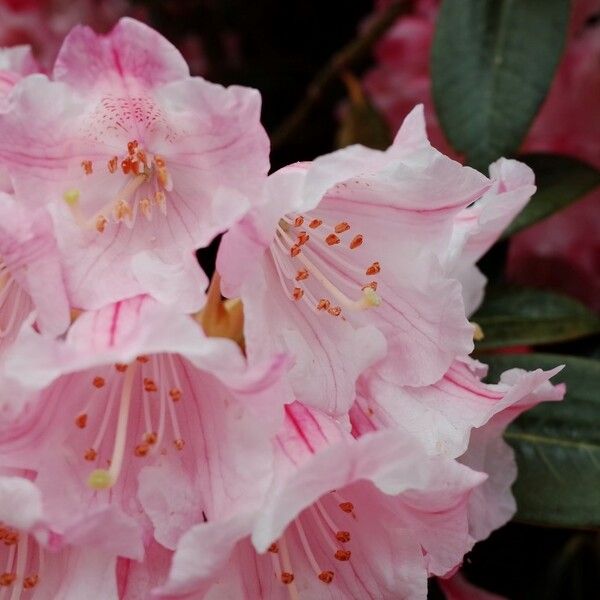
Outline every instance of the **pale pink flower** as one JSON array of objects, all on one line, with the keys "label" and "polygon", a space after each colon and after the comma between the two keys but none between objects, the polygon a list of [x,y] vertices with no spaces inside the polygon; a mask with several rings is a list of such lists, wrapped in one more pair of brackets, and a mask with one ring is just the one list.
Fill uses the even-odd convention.
[{"label": "pale pink flower", "polygon": [[[86,597],[92,589],[95,597],[104,599],[117,598],[117,590],[115,573],[116,555],[111,549],[95,543],[91,548],[81,547],[82,543],[95,541],[86,538],[85,526],[81,524],[61,533],[51,530],[46,522],[41,494],[38,488],[24,476],[2,475],[0,479],[0,596],[11,600],[24,597],[39,600],[52,598],[71,599]],[[130,532],[113,530],[109,533],[116,538],[126,535]]]},{"label": "pale pink flower", "polygon": [[70,328],[64,341],[42,338],[26,325],[6,358],[2,402],[0,406],[0,465],[36,472],[36,484],[41,490],[48,519],[60,530],[78,518],[92,543],[104,545],[127,534],[118,555],[141,559],[143,540],[152,534],[163,546],[173,548],[182,531],[205,515],[212,520],[245,508],[254,496],[261,498],[271,475],[272,451],[269,439],[283,417],[279,395],[273,390],[286,363],[282,356],[249,370],[238,346],[227,339],[207,338],[192,318],[170,310],[144,296],[82,314]]},{"label": "pale pink flower", "polygon": [[18,80],[27,75],[38,72],[38,66],[32,54],[30,46],[20,45],[9,48],[0,48],[0,111],[6,110],[8,103],[6,98]]},{"label": "pale pink flower", "polygon": [[246,597],[275,599],[332,597],[341,598],[425,598],[428,575],[446,573],[458,565],[473,542],[467,531],[466,509],[470,493],[485,477],[448,459],[427,457],[416,440],[392,431],[367,435],[358,440],[353,439],[344,428],[323,414],[295,403],[286,407],[286,420],[275,440],[276,458],[275,477],[264,503],[252,518],[233,518],[226,524],[207,523],[196,525],[182,537],[175,553],[169,579],[157,594],[167,597],[195,593],[198,598]]},{"label": "pale pink flower", "polygon": [[383,332],[397,379],[404,384],[425,385],[438,381],[456,356],[467,355],[472,349],[472,329],[465,317],[459,282],[446,276],[440,259],[448,254],[456,216],[492,185],[486,177],[445,157],[431,147],[425,136],[422,109],[417,108],[407,119],[391,147],[385,153],[355,145],[317,159],[310,164],[299,164],[284,168],[269,178],[265,202],[224,236],[217,261],[227,295],[241,294],[246,315],[245,336],[250,359],[285,347],[297,360],[290,376],[290,397],[330,411],[345,413],[354,399],[354,383],[359,373],[384,354]]},{"label": "pale pink flower", "polygon": [[[567,46],[547,97],[522,146],[522,151],[564,154],[578,158],[600,168],[600,112],[597,107],[600,90],[600,25],[594,19],[600,12],[600,0],[575,0],[573,4]],[[600,192],[594,192],[583,200],[511,238],[507,267],[507,277],[511,282],[562,291],[580,299],[594,309],[600,311],[600,209]],[[370,99],[386,118],[392,130],[396,130],[415,104],[423,102],[429,134],[435,146],[451,156],[456,155],[445,139],[435,113],[431,91],[429,58],[440,0],[418,0],[413,14],[401,17],[388,34],[375,47],[376,64],[365,76],[364,85]]]},{"label": "pale pink flower", "polygon": [[447,600],[507,600],[505,597],[497,595],[482,589],[470,583],[460,571],[450,578],[446,579],[438,579],[438,584],[444,593]]},{"label": "pale pink flower", "polygon": [[[84,27],[76,27],[66,38],[55,65],[52,80],[37,74],[21,80],[12,90],[10,108],[0,116],[0,158],[9,168],[17,196],[36,203],[47,202],[54,217],[70,295],[75,307],[92,308],[148,291],[157,297],[164,286],[153,278],[147,262],[164,264],[167,271],[178,276],[176,286],[186,286],[190,278],[199,280],[192,250],[204,246],[243,215],[259,192],[268,169],[268,139],[260,123],[260,96],[256,90],[235,86],[226,88],[189,75],[188,67],[176,48],[156,32],[141,23],[125,18],[106,36],[101,36]],[[189,304],[194,311],[202,305],[202,280]]]},{"label": "pale pink flower", "polygon": [[[424,447],[432,454],[439,453],[455,458],[463,454],[467,449],[472,431],[483,426],[498,413],[507,414],[533,397],[539,401],[556,399],[556,395],[562,396],[562,385],[554,388],[546,382],[563,368],[561,366],[547,372],[540,369],[530,372],[521,371],[517,376],[509,377],[510,372],[505,373],[498,384],[486,384],[481,381],[488,371],[486,366],[471,359],[456,360],[441,380],[429,386],[419,387],[398,386],[387,380],[374,368],[360,377],[357,388],[357,399],[350,412],[350,417],[355,434],[360,435],[371,431],[394,428],[419,438]],[[546,398],[542,391],[548,392]]]},{"label": "pale pink flower", "polygon": [[56,335],[64,332],[70,323],[69,306],[63,281],[60,260],[51,220],[44,207],[29,212],[11,196],[0,192],[0,354],[3,354],[12,343],[25,319],[35,308],[38,325],[42,331]]},{"label": "pale pink flower", "polygon": [[[473,537],[478,541],[487,538],[492,531],[502,526],[512,518],[516,511],[516,503],[511,490],[517,475],[517,469],[513,451],[503,438],[506,427],[522,413],[545,401],[559,401],[563,399],[566,389],[564,384],[552,385],[549,381],[539,385],[493,416],[483,427],[473,430],[469,442],[469,447],[459,460],[470,467],[488,474],[487,480],[473,492],[469,500],[469,529]],[[501,376],[499,385],[517,387],[540,370],[529,374],[521,369],[514,368],[504,372]]]},{"label": "pale pink flower", "polygon": [[452,238],[447,256],[443,260],[448,273],[455,277],[461,282],[466,313],[469,317],[479,306],[483,299],[486,279],[476,264],[500,237],[506,228],[527,203],[536,190],[533,171],[526,165],[518,161],[501,158],[489,167],[492,184],[488,191],[478,201],[461,211],[455,218]]}]

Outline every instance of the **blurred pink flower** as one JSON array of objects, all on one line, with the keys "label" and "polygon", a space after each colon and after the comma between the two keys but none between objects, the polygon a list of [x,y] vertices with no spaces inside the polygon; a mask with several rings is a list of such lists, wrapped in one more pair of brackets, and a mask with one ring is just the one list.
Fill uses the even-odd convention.
[{"label": "blurred pink flower", "polygon": [[44,71],[50,71],[65,36],[72,27],[78,24],[90,25],[96,30],[104,32],[110,29],[120,17],[131,10],[130,3],[126,0],[1,0],[0,5],[0,46],[29,45]]},{"label": "blurred pink flower", "polygon": [[467,507],[472,490],[486,477],[445,458],[427,456],[416,440],[393,431],[368,434],[357,440],[352,438],[344,427],[323,414],[295,403],[287,406],[284,425],[274,440],[276,456],[275,476],[263,504],[254,515],[233,519],[225,526],[208,522],[194,526],[180,539],[167,583],[160,591],[166,597],[196,593],[199,597],[244,597],[272,599],[333,597],[357,599],[367,597],[425,599],[428,575],[444,575],[457,566],[473,542],[468,532]]},{"label": "blurred pink flower", "polygon": [[29,204],[47,203],[54,219],[72,306],[93,308],[147,291],[163,301],[169,293],[183,311],[201,308],[206,281],[192,254],[241,218],[258,196],[268,169],[269,141],[260,123],[260,95],[256,90],[235,86],[227,88],[190,76],[186,63],[176,48],[151,28],[125,17],[107,36],[99,36],[86,27],[75,27],[65,40],[55,65],[52,81],[41,75],[26,76],[13,87],[9,109],[0,114],[0,156],[10,172],[16,195]]},{"label": "blurred pink flower", "polygon": [[[600,0],[574,0],[567,46],[549,93],[523,145],[523,151],[559,153],[576,157],[600,168],[600,112],[597,105],[600,94],[600,45]],[[579,298],[595,309],[600,311],[600,192],[594,192],[586,198],[556,215],[513,237],[510,246],[507,275],[512,282],[560,290]],[[376,66],[365,75],[364,84],[371,100],[387,119],[392,129],[396,130],[415,104],[424,103],[428,131],[434,145],[450,156],[456,156],[444,137],[436,117],[431,94],[429,59],[439,0],[418,0],[413,14],[401,18],[375,49]]]}]

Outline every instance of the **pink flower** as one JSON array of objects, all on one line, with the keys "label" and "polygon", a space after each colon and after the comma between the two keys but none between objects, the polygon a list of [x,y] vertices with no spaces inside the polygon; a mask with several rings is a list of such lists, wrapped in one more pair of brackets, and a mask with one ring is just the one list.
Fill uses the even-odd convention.
[{"label": "pink flower", "polygon": [[[547,97],[528,134],[522,148],[526,152],[548,152],[573,156],[600,168],[600,113],[597,109],[597,99],[600,95],[600,26],[591,19],[600,12],[599,0],[575,0],[573,6],[567,47]],[[584,200],[518,234],[511,239],[507,268],[507,278],[515,283],[559,290],[580,299],[594,309],[600,312],[600,263],[598,259],[600,244],[600,193],[594,192]],[[428,130],[434,145],[450,156],[456,156],[444,137],[436,116],[431,93],[429,58],[439,0],[418,0],[413,14],[401,17],[391,30],[377,45],[375,51],[376,66],[365,75],[364,84],[371,100],[382,113],[395,132],[415,104],[424,103]]]},{"label": "pink flower", "polygon": [[276,474],[263,504],[252,518],[232,519],[225,526],[209,522],[197,525],[182,537],[174,556],[169,581],[158,592],[166,597],[197,592],[197,597],[288,598],[317,598],[327,596],[349,598],[425,598],[428,575],[446,573],[457,565],[473,543],[467,531],[466,508],[471,490],[483,481],[484,476],[447,459],[427,457],[415,440],[392,431],[367,435],[356,441],[341,426],[322,414],[296,403],[286,407],[286,421],[275,439],[276,457]]},{"label": "pink flower", "polygon": [[95,35],[89,28],[76,27],[66,38],[54,68],[53,81],[37,74],[23,79],[13,88],[10,109],[0,116],[0,159],[9,167],[17,196],[31,203],[48,202],[55,222],[70,296],[75,307],[93,308],[147,291],[158,297],[164,285],[153,278],[147,262],[165,264],[164,269],[177,276],[176,286],[185,286],[191,277],[198,281],[195,296],[189,299],[190,310],[201,308],[204,280],[199,281],[192,254],[195,249],[204,246],[243,215],[260,190],[268,168],[268,139],[259,121],[260,97],[257,91],[235,86],[226,88],[189,76],[189,70],[179,52],[155,31],[132,19],[122,19],[108,36]]},{"label": "pink flower", "polygon": [[472,584],[459,572],[448,579],[439,579],[438,582],[447,600],[507,600],[506,598],[486,591]]},{"label": "pink flower", "polygon": [[[86,537],[80,526],[60,534],[51,530],[46,523],[41,494],[36,485],[23,476],[3,475],[0,479],[0,586],[2,597],[19,598],[24,596],[33,600],[52,598],[76,598],[86,596],[92,589],[98,598],[116,598],[115,554],[99,545],[90,549],[79,546]],[[123,530],[120,535],[128,535],[127,531]]]},{"label": "pink flower", "polygon": [[471,315],[479,306],[483,299],[486,279],[476,265],[477,261],[491,248],[514,218],[524,207],[536,190],[533,171],[526,165],[517,161],[501,158],[490,166],[490,176],[493,183],[489,190],[475,203],[461,211],[456,217],[449,252],[445,259],[447,271],[461,282],[465,306],[467,315]]},{"label": "pink flower", "polygon": [[34,59],[29,46],[21,45],[8,48],[0,48],[0,111],[6,110],[8,103],[6,98],[16,82],[20,80],[23,76],[38,72],[38,66]]},{"label": "pink flower", "polygon": [[56,335],[64,332],[70,323],[69,306],[63,282],[59,254],[56,245],[52,223],[47,211],[43,207],[33,211],[28,211],[8,194],[0,193],[0,355],[4,352],[14,340],[21,326],[32,310],[35,309],[38,324],[43,331]]},{"label": "pink flower", "polygon": [[192,318],[170,310],[143,296],[80,315],[62,341],[49,340],[25,326],[6,359],[3,389],[9,391],[0,404],[0,466],[36,472],[36,485],[41,490],[48,519],[60,530],[72,527],[75,518],[79,535],[98,547],[121,539],[118,555],[140,560],[143,550],[142,542],[152,535],[166,548],[173,548],[182,531],[205,515],[213,521],[247,508],[270,481],[272,454],[269,437],[277,429],[283,415],[275,387],[286,362],[282,356],[249,370],[238,347],[228,339],[206,338]]},{"label": "pink flower", "polygon": [[[422,109],[417,108],[406,120],[393,145],[385,153],[356,145],[317,159],[310,164],[298,164],[282,169],[269,178],[265,203],[225,235],[216,265],[223,278],[225,295],[242,294],[246,317],[245,336],[250,359],[285,348],[297,360],[289,378],[292,390],[287,396],[329,411],[345,413],[353,400],[356,376],[385,353],[382,332],[399,382],[409,385],[428,385],[441,377],[456,356],[467,355],[472,349],[472,329],[466,320],[459,282],[446,276],[439,260],[447,255],[456,216],[491,186],[486,177],[441,155],[430,146],[425,136]],[[247,268],[255,260],[257,267]]]},{"label": "pink flower", "polygon": [[357,399],[350,412],[354,433],[359,435],[372,431],[393,428],[417,437],[431,454],[439,453],[454,458],[461,456],[467,449],[472,431],[483,426],[498,413],[508,414],[533,396],[539,401],[555,399],[556,394],[562,396],[562,386],[554,388],[546,382],[563,368],[558,367],[550,371],[537,370],[530,372],[523,371],[511,379],[503,377],[499,384],[485,384],[480,380],[487,374],[487,366],[467,358],[455,362],[441,380],[429,386],[419,387],[400,387],[385,379],[378,371],[371,369],[360,378],[357,390]]},{"label": "pink flower", "polygon": [[79,0],[75,2],[65,2],[61,0],[3,0],[0,4],[0,46],[10,46],[26,44],[32,47],[34,54],[42,66],[45,72],[51,69],[64,37],[72,27],[79,23],[91,25],[97,30],[106,31],[129,9],[127,0]]}]

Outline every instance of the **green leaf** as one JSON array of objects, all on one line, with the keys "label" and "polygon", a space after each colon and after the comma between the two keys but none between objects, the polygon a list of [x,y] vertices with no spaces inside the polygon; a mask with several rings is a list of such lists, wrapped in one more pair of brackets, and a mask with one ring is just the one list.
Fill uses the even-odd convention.
[{"label": "green leaf", "polygon": [[523,521],[552,526],[589,528],[600,526],[600,361],[570,356],[545,354],[521,354],[517,355],[494,355],[485,358],[490,365],[489,381],[496,381],[502,371],[514,367],[531,370],[537,368],[549,369],[564,363],[566,368],[552,379],[554,383],[563,382],[567,384],[567,394],[563,401],[542,404],[518,418],[507,430],[504,438],[515,450],[519,473],[514,489],[518,507],[517,518]]},{"label": "green leaf", "polygon": [[499,157],[514,154],[520,145],[546,94],[560,58],[566,35],[569,12],[569,0],[444,0],[438,18],[432,53],[432,73],[434,101],[441,124],[451,144],[467,157],[469,163],[480,169],[487,169],[488,164]]},{"label": "green leaf", "polygon": [[562,342],[600,333],[600,318],[579,302],[569,297],[550,292],[524,288],[505,288],[490,292],[481,308],[473,315],[472,320],[480,326],[485,337],[477,343],[477,349],[481,350],[522,345],[532,345]]},{"label": "green leaf", "polygon": [[576,159],[565,156],[545,154],[532,154],[518,157],[534,169],[538,189],[529,203],[504,233],[503,238],[508,237],[564,208],[573,202],[579,199],[600,184],[600,172],[593,167]]}]

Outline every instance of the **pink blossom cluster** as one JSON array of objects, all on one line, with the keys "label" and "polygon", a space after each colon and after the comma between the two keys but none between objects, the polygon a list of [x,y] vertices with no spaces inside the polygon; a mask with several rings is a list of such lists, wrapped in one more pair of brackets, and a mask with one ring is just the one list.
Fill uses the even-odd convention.
[{"label": "pink blossom cluster", "polygon": [[[554,153],[575,157],[600,169],[600,113],[597,108],[600,91],[600,0],[575,0],[572,4],[567,46],[548,95],[523,144],[523,152]],[[600,312],[600,192],[596,191],[567,209],[517,235],[511,240],[506,274],[511,282],[555,289],[576,297]],[[458,156],[445,138],[436,115],[432,96],[429,61],[440,0],[417,0],[412,14],[401,18],[377,45],[375,51],[376,64],[363,79],[369,97],[395,131],[416,103],[424,103],[427,125],[434,145],[451,156]],[[386,0],[378,0],[376,8],[386,6]]]},{"label": "pink blossom cluster", "polygon": [[[420,105],[407,116],[391,146],[382,152],[355,145],[269,174],[269,140],[260,122],[260,94],[240,85],[226,88],[191,75],[180,53],[154,30],[126,17],[107,36],[78,25],[67,35],[50,76],[39,74],[26,48],[6,49],[0,55],[0,258],[0,599],[283,598],[426,598],[428,577],[451,578],[474,543],[507,521],[516,510],[510,487],[517,475],[513,455],[501,436],[509,421],[541,401],[561,399],[565,390],[548,382],[556,372],[509,370],[497,384],[483,383],[487,367],[469,356],[478,327],[467,319],[481,301],[486,280],[475,265],[535,191],[533,171],[515,160],[499,159],[486,176],[443,155],[429,143]],[[223,234],[212,283],[196,262],[195,252]],[[469,587],[454,581],[453,594]]]}]

